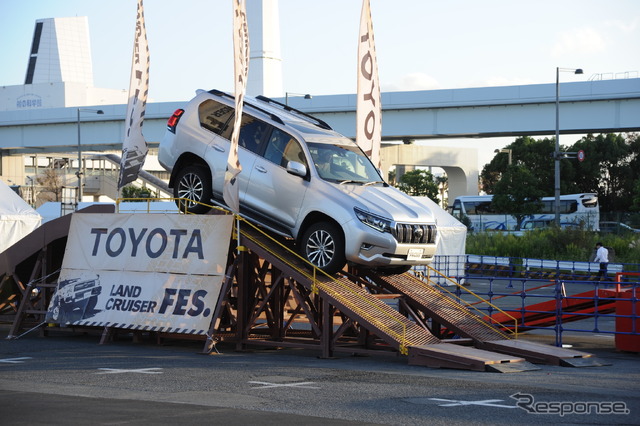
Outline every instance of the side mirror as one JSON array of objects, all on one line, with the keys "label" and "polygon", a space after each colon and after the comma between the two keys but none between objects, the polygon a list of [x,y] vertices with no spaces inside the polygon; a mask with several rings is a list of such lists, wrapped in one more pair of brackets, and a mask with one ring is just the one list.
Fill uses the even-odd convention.
[{"label": "side mirror", "polygon": [[294,175],[301,177],[305,177],[307,174],[307,169],[305,165],[299,162],[295,161],[289,161],[286,168],[287,172]]}]

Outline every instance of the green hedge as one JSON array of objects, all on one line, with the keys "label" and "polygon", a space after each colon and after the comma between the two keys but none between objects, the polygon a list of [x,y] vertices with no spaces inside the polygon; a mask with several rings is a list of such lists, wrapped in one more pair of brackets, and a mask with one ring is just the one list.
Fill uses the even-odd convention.
[{"label": "green hedge", "polygon": [[602,235],[589,231],[545,229],[526,232],[522,237],[499,232],[468,233],[466,243],[466,253],[482,255],[548,259],[575,261],[588,261],[592,258],[596,242],[601,241],[603,245],[613,249],[612,262],[640,264],[640,236],[632,234],[623,236],[611,234]]}]

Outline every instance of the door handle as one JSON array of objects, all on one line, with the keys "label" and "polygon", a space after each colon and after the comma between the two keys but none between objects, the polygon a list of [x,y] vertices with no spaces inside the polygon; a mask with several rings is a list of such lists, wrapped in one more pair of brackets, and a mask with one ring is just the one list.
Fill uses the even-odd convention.
[{"label": "door handle", "polygon": [[220,152],[225,152],[225,151],[224,147],[221,146],[217,144],[215,144],[214,143],[213,148],[216,150]]},{"label": "door handle", "polygon": [[267,170],[262,166],[259,165],[255,167],[255,169],[262,173],[267,173]]}]

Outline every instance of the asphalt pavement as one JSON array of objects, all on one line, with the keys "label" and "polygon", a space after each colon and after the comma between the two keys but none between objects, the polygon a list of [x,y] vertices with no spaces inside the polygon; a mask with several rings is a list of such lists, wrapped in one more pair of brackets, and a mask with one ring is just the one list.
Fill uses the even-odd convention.
[{"label": "asphalt pavement", "polygon": [[[296,349],[259,349],[237,352],[231,343],[218,343],[219,354],[201,355],[202,343],[188,340],[165,340],[162,344],[149,340],[137,342],[125,335],[106,345],[99,345],[99,333],[74,334],[56,332],[42,338],[36,330],[15,340],[7,340],[9,325],[0,325],[0,423],[4,425],[136,424],[280,424],[330,425],[351,424],[428,425],[565,424],[640,424],[640,355],[615,351],[613,336],[582,333],[564,336],[564,342],[579,350],[592,353],[609,366],[581,368],[540,365],[540,370],[515,373],[478,372],[410,366],[405,357],[376,355],[370,357],[339,355],[334,359],[319,359],[319,351]],[[553,344],[554,336],[534,332],[521,338]]]}]

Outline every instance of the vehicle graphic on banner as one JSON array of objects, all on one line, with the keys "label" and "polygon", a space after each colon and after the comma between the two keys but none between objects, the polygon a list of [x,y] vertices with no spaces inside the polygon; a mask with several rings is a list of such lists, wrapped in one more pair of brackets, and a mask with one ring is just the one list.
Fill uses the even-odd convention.
[{"label": "vehicle graphic on banner", "polygon": [[95,309],[98,301],[98,296],[102,293],[102,288],[100,284],[99,275],[92,279],[70,278],[59,282],[57,291],[51,304],[51,308],[47,315],[47,319],[62,323],[72,323],[79,320],[91,318],[101,311]]}]

